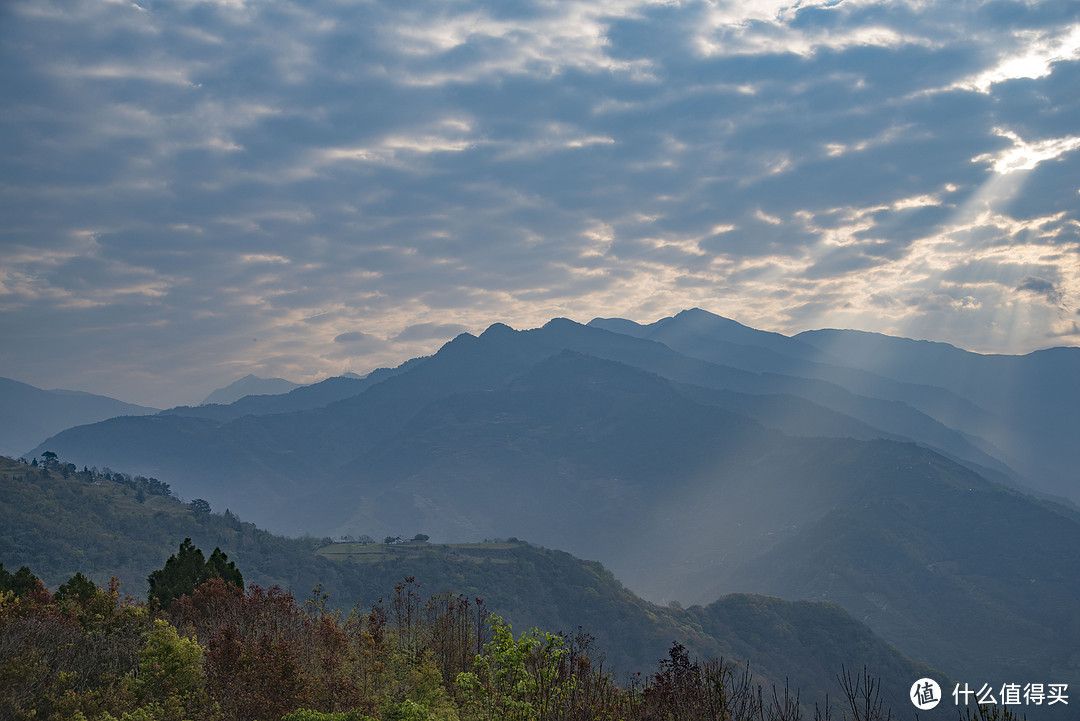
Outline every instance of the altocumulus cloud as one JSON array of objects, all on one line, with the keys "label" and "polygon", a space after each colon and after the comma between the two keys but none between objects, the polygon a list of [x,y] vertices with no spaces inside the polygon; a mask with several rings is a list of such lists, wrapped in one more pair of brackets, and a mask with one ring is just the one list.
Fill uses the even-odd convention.
[{"label": "altocumulus cloud", "polygon": [[406,328],[393,339],[397,341],[410,341],[434,339],[446,341],[467,330],[464,326],[452,324],[421,323],[412,325]]},{"label": "altocumulus cloud", "polygon": [[352,331],[336,335],[333,340],[337,343],[368,343],[378,340],[367,334],[359,331]]},{"label": "altocumulus cloud", "polygon": [[1017,289],[1022,290],[1030,291],[1045,297],[1048,303],[1057,306],[1063,302],[1064,294],[1051,282],[1043,278],[1029,276],[1025,276],[1021,281]]},{"label": "altocumulus cloud", "polygon": [[1080,300],[1080,97],[1080,11],[1075,2],[724,2],[717,0],[366,2],[259,0],[10,0],[0,10],[0,334],[0,374],[47,387],[72,386],[159,405],[191,401],[247,372],[302,381],[396,362],[497,320],[522,328],[555,317],[625,316],[647,321],[695,305],[781,333],[828,325],[915,335],[985,351],[1022,352],[1052,344],[1080,342],[1075,319]]}]

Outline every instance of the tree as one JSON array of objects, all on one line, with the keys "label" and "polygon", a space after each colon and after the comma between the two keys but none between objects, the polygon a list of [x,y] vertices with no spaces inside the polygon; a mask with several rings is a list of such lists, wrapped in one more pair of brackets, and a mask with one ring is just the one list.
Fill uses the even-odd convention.
[{"label": "tree", "polygon": [[201,551],[192,544],[190,538],[186,538],[180,546],[177,554],[170,556],[163,568],[152,572],[148,577],[149,590],[148,599],[151,603],[155,601],[163,607],[167,607],[173,600],[184,595],[191,595],[196,587],[201,583],[206,564],[206,560]]},{"label": "tree", "polygon": [[206,564],[206,580],[217,577],[239,588],[243,588],[244,584],[241,572],[236,567],[234,562],[230,562],[226,554],[216,546]]},{"label": "tree", "polygon": [[23,566],[13,574],[5,570],[0,562],[0,593],[8,591],[12,591],[17,596],[25,596],[35,589],[41,583],[37,576],[33,574],[27,566]]},{"label": "tree", "polygon": [[41,454],[41,459],[40,467],[47,471],[49,471],[58,461],[58,457],[56,453],[51,451],[46,451]]},{"label": "tree", "polygon": [[535,629],[515,640],[511,627],[496,615],[488,618],[493,637],[482,653],[476,657],[473,670],[458,674],[456,683],[466,703],[477,716],[489,718],[533,720],[559,717],[559,705],[569,698],[570,685],[565,688],[560,683],[567,675],[566,662],[568,655],[564,636],[542,633]]},{"label": "tree", "polygon": [[204,681],[202,650],[196,641],[180,636],[176,629],[164,619],[155,619],[145,645],[139,654],[139,681],[158,695],[164,696],[170,693],[195,694],[200,691]]},{"label": "tree", "polygon": [[180,546],[178,553],[170,557],[163,568],[152,572],[148,577],[149,589],[148,598],[151,603],[155,601],[165,609],[175,599],[185,595],[191,595],[197,587],[212,578],[219,577],[231,584],[243,587],[242,575],[233,562],[229,562],[225,553],[216,547],[208,562],[201,551],[193,545],[190,538],[186,538]]},{"label": "tree", "polygon": [[427,535],[422,533],[418,533],[413,537],[412,541],[426,542],[431,538]]},{"label": "tree", "polygon": [[98,592],[97,586],[80,572],[76,572],[76,574],[58,588],[54,598],[59,601],[67,599],[74,600],[84,603],[94,598]]},{"label": "tree", "polygon": [[139,652],[138,671],[134,686],[142,700],[153,708],[161,709],[163,718],[190,718],[205,707],[207,699],[205,679],[203,650],[195,640],[181,636],[169,622],[163,619],[155,619],[145,645]]},{"label": "tree", "polygon": [[191,501],[188,505],[191,510],[196,514],[209,514],[211,511],[211,506],[205,499],[197,498]]}]

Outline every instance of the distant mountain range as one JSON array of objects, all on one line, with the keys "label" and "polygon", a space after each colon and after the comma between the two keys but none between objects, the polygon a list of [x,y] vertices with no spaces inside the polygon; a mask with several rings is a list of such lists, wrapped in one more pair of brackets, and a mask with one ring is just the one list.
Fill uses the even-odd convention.
[{"label": "distant mountain range", "polygon": [[280,378],[263,378],[249,374],[224,387],[214,390],[202,401],[202,405],[211,404],[229,404],[248,396],[271,395],[284,394],[302,385]]},{"label": "distant mountain range", "polygon": [[[1053,348],[1021,356],[981,355],[943,344],[848,330],[821,330],[804,332],[792,337],[755,330],[695,308],[646,326],[623,320],[593,320],[590,325],[658,341],[688,356],[754,372],[823,380],[863,397],[900,402],[934,420],[994,458],[988,466],[1035,490],[1080,502],[1076,470],[1080,465],[1080,446],[1070,440],[1080,431],[1080,348]],[[927,427],[899,426],[901,415],[893,419],[879,418],[878,427],[976,463],[986,462],[955,437],[929,435]],[[836,400],[818,399],[833,408]],[[853,416],[867,414],[852,408]]]},{"label": "distant mountain range", "polygon": [[0,378],[0,455],[19,457],[46,439],[69,427],[91,423],[122,415],[145,415],[157,413],[157,409],[127,403],[108,397],[70,390],[43,390],[30,385],[6,378]]},{"label": "distant mountain range", "polygon": [[463,333],[432,356],[359,379],[336,379],[276,396],[249,397],[230,405],[179,409],[145,418],[118,418],[66,430],[38,447],[81,464],[124,468],[169,482],[182,496],[207,499],[277,531],[290,533],[394,535],[421,530],[437,541],[515,536],[602,561],[635,591],[657,602],[709,603],[726,592],[761,592],[792,599],[834,600],[910,656],[958,677],[1010,680],[1014,677],[1080,683],[1080,557],[1080,531],[1075,438],[1080,428],[1080,348],[1062,348],[1016,357],[975,355],[949,346],[846,331],[816,331],[791,338],[763,332],[696,309],[645,326],[622,319],[598,319],[585,326],[562,318],[523,332],[496,323],[478,337]]},{"label": "distant mountain range", "polygon": [[210,403],[197,406],[180,406],[162,412],[163,415],[187,416],[224,421],[235,420],[247,415],[268,415],[315,409],[336,401],[357,395],[370,386],[406,370],[424,359],[412,359],[393,369],[377,369],[364,376],[348,373],[342,376],[332,377],[310,385],[298,386],[287,393],[248,395],[228,404]]}]

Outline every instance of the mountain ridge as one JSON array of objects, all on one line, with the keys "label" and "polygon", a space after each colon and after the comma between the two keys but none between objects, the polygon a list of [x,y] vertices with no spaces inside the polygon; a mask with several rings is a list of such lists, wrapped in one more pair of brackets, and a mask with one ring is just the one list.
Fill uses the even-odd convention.
[{"label": "mountain ridge", "polygon": [[105,396],[80,391],[62,390],[46,390],[8,378],[0,378],[0,452],[17,458],[44,440],[69,427],[95,422],[119,415],[145,415],[157,413],[159,409],[136,405]]},{"label": "mountain ridge", "polygon": [[249,395],[276,395],[283,394],[302,386],[302,384],[295,383],[282,378],[262,378],[250,373],[241,378],[221,388],[216,389],[208,394],[199,405],[207,405],[211,404],[226,405]]}]

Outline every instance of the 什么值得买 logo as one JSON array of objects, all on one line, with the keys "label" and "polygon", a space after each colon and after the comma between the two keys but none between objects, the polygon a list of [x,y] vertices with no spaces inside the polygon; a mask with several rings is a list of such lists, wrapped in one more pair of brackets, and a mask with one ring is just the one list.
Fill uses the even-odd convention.
[{"label": "\u4ec0\u4e48\u503c\u5f97\u4e70 logo", "polygon": [[913,704],[920,710],[927,710],[935,708],[940,702],[942,697],[940,687],[938,683],[932,679],[928,678],[921,678],[912,685],[910,695]]}]

